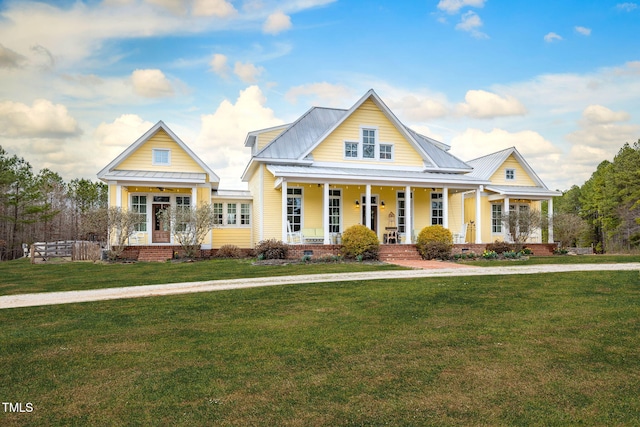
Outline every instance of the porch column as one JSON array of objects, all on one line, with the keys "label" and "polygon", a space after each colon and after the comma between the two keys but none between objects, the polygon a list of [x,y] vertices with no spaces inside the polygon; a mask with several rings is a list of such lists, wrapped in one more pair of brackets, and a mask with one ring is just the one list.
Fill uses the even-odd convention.
[{"label": "porch column", "polygon": [[324,244],[330,244],[330,238],[329,233],[330,235],[329,222],[329,184],[324,182],[323,195],[323,215],[324,237]]},{"label": "porch column", "polygon": [[405,191],[405,235],[404,244],[412,244],[412,209],[411,186],[406,186]]},{"label": "porch column", "polygon": [[281,186],[282,194],[281,202],[282,208],[282,241],[286,243],[288,242],[288,238],[287,233],[288,232],[287,225],[287,182],[283,179]]},{"label": "porch column", "polygon": [[447,187],[443,187],[442,192],[443,190],[443,227],[447,229],[449,229],[448,212],[448,189]]},{"label": "porch column", "polygon": [[[509,211],[510,201],[509,197],[505,196],[504,201],[503,211],[503,215],[505,215],[508,219]],[[502,224],[501,225],[503,229],[503,235],[506,236],[511,232],[508,228],[508,223],[506,224],[501,220]],[[511,239],[513,239],[513,236],[511,236]],[[505,241],[507,240],[506,238]]]},{"label": "porch column", "polygon": [[481,192],[483,191],[483,187],[481,184],[476,191],[476,228],[475,233],[476,231],[475,242],[477,245],[482,243],[481,231],[482,232],[481,208]]},{"label": "porch column", "polygon": [[115,206],[119,208],[122,207],[122,186],[120,185],[116,185],[116,204]]},{"label": "porch column", "polygon": [[548,204],[548,242],[546,243],[554,243],[553,228],[553,199],[549,197]]},{"label": "porch column", "polygon": [[364,204],[365,212],[365,224],[367,228],[371,229],[371,185],[367,183],[366,187],[365,200],[365,206]]},{"label": "porch column", "polygon": [[197,187],[193,187],[191,190],[192,203],[191,204],[192,208],[198,207],[197,206]]}]

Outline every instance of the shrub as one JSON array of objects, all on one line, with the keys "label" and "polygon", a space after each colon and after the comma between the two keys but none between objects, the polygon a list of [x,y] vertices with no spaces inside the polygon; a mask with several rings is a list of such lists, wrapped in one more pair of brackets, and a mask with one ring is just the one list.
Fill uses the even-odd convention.
[{"label": "shrub", "polygon": [[220,247],[216,253],[216,257],[221,258],[242,258],[243,254],[242,250],[236,245],[227,244]]},{"label": "shrub", "polygon": [[505,259],[516,259],[521,257],[521,253],[519,252],[511,251],[502,252]]},{"label": "shrub", "polygon": [[448,259],[450,258],[453,245],[453,238],[451,232],[440,225],[435,225],[423,228],[418,235],[416,245],[418,251],[423,259]]},{"label": "shrub", "polygon": [[342,244],[341,253],[345,258],[363,260],[378,260],[379,245],[379,241],[375,232],[363,225],[355,225],[346,229],[342,235]]},{"label": "shrub", "polygon": [[532,249],[528,248],[529,247],[525,247],[521,250],[521,254],[524,255],[532,255],[533,253]]},{"label": "shrub", "polygon": [[485,249],[482,255],[483,258],[486,259],[497,259],[498,257],[498,255],[496,251],[490,250]]},{"label": "shrub", "polygon": [[279,240],[275,239],[266,240],[260,241],[257,245],[255,249],[255,253],[258,258],[262,260],[265,259],[286,259],[288,252],[288,245]]},{"label": "shrub", "polygon": [[486,246],[486,250],[489,251],[493,251],[497,253],[498,254],[502,254],[505,252],[513,251],[514,249],[513,245],[512,245],[508,243],[496,240],[494,243],[487,244]]}]

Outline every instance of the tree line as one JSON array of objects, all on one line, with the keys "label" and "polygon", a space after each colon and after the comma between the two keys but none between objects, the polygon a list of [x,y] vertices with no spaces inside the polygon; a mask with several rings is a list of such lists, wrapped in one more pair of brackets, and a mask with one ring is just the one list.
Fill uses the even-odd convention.
[{"label": "tree line", "polygon": [[88,240],[105,241],[107,230],[106,214],[108,189],[106,184],[85,179],[74,179],[66,183],[59,174],[46,168],[36,172],[26,160],[15,155],[10,155],[0,145],[0,259],[5,260],[22,256],[22,245],[40,241],[71,240]]},{"label": "tree line", "polygon": [[640,245],[640,139],[632,145],[626,143],[619,151],[612,161],[602,161],[588,180],[581,186],[574,185],[560,197],[554,200],[554,238],[562,242],[564,246],[584,246],[593,245],[597,253],[637,249]]}]

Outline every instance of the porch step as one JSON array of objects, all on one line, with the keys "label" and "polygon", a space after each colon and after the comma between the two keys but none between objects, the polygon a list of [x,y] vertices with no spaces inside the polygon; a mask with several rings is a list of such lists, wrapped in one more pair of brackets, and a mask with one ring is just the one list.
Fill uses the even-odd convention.
[{"label": "porch step", "polygon": [[169,247],[142,247],[139,252],[138,261],[151,262],[163,262],[173,258],[173,248]]},{"label": "porch step", "polygon": [[379,253],[379,257],[380,261],[387,262],[398,260],[420,260],[421,258],[417,250],[415,245],[411,244],[410,245],[404,244],[384,244],[380,246]]}]

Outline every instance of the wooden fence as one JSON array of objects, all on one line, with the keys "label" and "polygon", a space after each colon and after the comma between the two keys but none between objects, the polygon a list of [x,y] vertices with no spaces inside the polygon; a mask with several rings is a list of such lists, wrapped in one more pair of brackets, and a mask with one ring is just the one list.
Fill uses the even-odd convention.
[{"label": "wooden fence", "polygon": [[31,245],[30,255],[31,263],[38,263],[45,262],[52,258],[69,258],[73,261],[87,260],[91,260],[95,261],[100,259],[101,255],[101,246],[99,242],[83,241],[58,241],[54,242],[37,242]]}]

